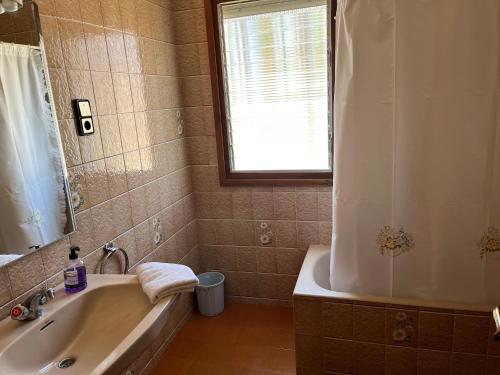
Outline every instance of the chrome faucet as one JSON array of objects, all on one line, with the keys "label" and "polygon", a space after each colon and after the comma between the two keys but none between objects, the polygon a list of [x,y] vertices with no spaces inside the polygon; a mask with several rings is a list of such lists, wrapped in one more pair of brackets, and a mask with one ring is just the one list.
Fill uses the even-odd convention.
[{"label": "chrome faucet", "polygon": [[493,313],[492,313],[495,326],[495,333],[494,331],[493,337],[495,341],[499,341],[500,339],[500,307],[497,306],[493,311]]},{"label": "chrome faucet", "polygon": [[54,290],[51,288],[43,289],[37,292],[28,298],[23,304],[19,304],[15,306],[11,309],[11,318],[15,320],[23,321],[27,320],[28,321],[34,320],[42,315],[42,310],[40,306],[46,304],[50,300],[54,298],[55,294]]}]

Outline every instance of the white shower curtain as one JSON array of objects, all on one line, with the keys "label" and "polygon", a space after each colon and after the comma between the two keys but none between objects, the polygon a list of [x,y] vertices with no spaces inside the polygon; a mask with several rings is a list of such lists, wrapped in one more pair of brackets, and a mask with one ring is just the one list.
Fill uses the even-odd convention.
[{"label": "white shower curtain", "polygon": [[339,0],[337,12],[335,106],[334,207],[331,276],[332,290],[369,294],[467,302],[500,302],[500,124],[498,91],[499,79],[499,2],[495,0]]},{"label": "white shower curtain", "polygon": [[58,144],[58,137],[53,119],[43,72],[43,64],[40,50],[21,45],[0,43],[0,253],[24,253],[31,247],[42,246],[62,237],[66,221],[66,202],[62,162]]}]

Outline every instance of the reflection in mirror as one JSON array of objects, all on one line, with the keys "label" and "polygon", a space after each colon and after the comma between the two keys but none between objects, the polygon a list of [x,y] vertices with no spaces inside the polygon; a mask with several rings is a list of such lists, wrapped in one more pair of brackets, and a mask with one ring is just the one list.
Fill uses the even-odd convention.
[{"label": "reflection in mirror", "polygon": [[43,45],[39,36],[39,21],[36,5],[31,2],[25,2],[23,7],[14,12],[5,12],[0,15],[0,161],[0,266],[51,243],[61,238],[75,229],[74,213],[71,204],[69,188],[67,182],[65,165],[48,76]]}]

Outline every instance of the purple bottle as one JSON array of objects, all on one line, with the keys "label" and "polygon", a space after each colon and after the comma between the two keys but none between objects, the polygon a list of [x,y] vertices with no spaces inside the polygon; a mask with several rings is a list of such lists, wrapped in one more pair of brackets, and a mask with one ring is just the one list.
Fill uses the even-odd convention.
[{"label": "purple bottle", "polygon": [[69,250],[70,250],[69,260],[69,264],[63,271],[64,275],[65,291],[68,293],[75,293],[84,290],[87,286],[86,268],[84,262],[78,258],[79,247],[75,246],[71,246]]}]

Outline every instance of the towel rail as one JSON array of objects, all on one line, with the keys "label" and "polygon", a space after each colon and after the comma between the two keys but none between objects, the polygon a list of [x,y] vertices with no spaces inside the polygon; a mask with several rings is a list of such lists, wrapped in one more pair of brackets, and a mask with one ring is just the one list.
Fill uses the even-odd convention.
[{"label": "towel rail", "polygon": [[117,251],[122,253],[124,257],[125,261],[125,265],[124,269],[123,274],[128,274],[129,270],[129,259],[128,255],[124,249],[114,246],[112,242],[108,242],[103,248],[103,250],[106,254],[104,258],[101,263],[100,272],[100,274],[104,274],[105,268],[106,265],[110,257],[112,257]]}]

